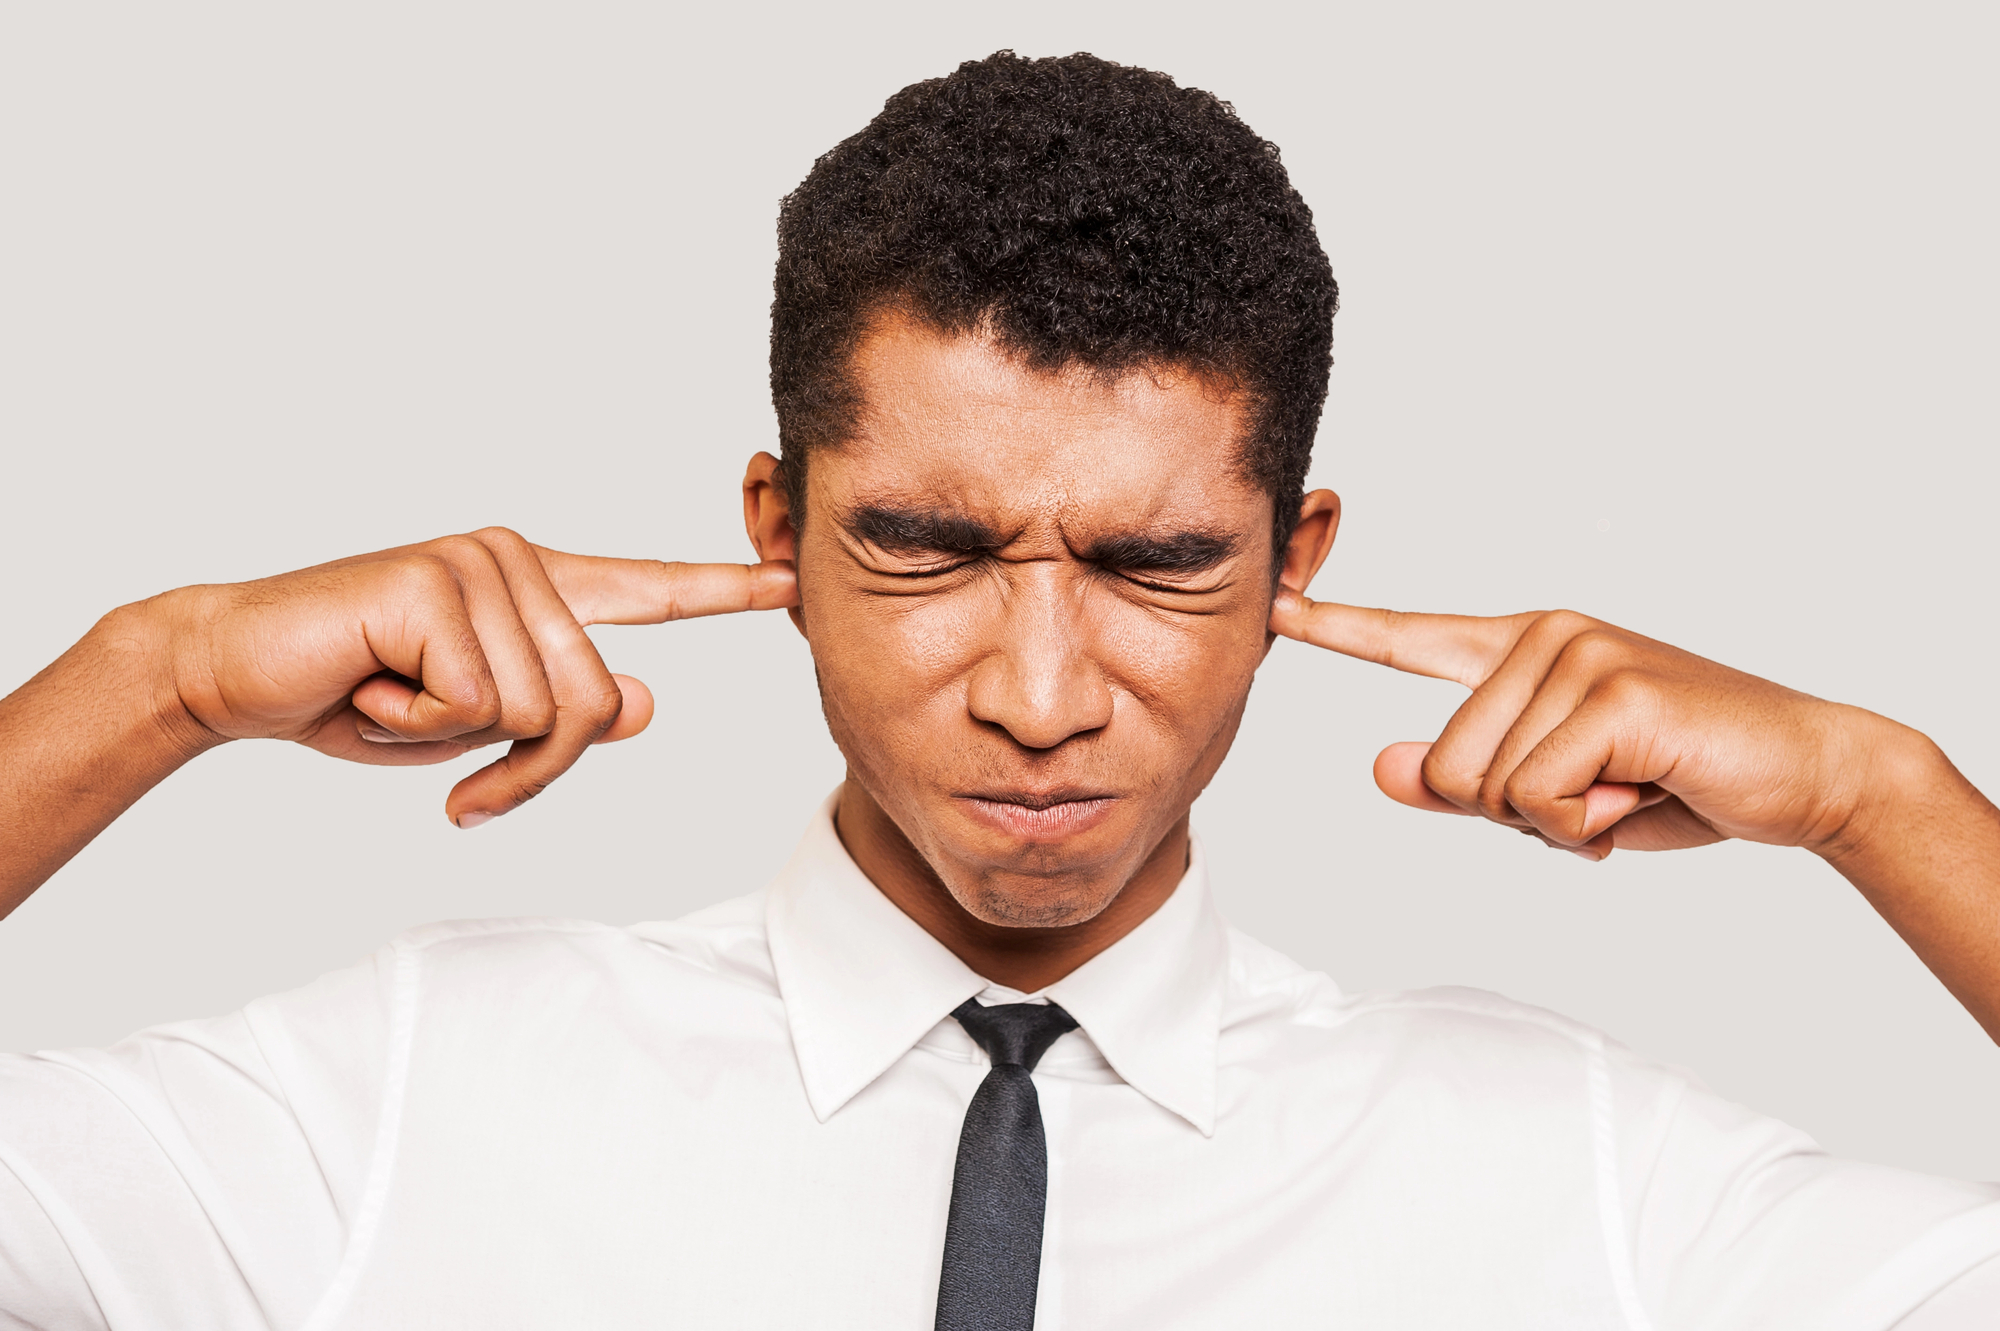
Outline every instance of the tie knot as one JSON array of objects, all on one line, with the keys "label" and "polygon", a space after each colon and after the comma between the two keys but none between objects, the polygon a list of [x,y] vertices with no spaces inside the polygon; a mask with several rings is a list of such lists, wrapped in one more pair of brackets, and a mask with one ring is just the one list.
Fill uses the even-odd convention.
[{"label": "tie knot", "polygon": [[951,1014],[989,1055],[995,1066],[1018,1065],[1030,1071],[1056,1039],[1079,1024],[1058,1005],[1025,1003],[984,1006],[969,998]]}]

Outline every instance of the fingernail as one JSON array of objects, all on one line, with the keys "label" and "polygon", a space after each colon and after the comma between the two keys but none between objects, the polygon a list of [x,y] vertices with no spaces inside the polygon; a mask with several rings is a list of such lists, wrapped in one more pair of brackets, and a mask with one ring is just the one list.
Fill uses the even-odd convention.
[{"label": "fingernail", "polygon": [[1280,588],[1273,600],[1273,609],[1288,612],[1297,610],[1300,605],[1300,596],[1289,588]]},{"label": "fingernail", "polygon": [[358,731],[362,738],[369,742],[381,744],[392,743],[417,743],[422,741],[394,734],[382,728],[364,723],[358,726]]},{"label": "fingernail", "polygon": [[1568,848],[1571,853],[1580,857],[1591,863],[1599,862],[1602,858],[1597,852],[1582,848]]},{"label": "fingernail", "polygon": [[496,816],[491,813],[480,811],[470,811],[459,815],[456,821],[456,826],[462,830],[470,830],[490,821]]}]

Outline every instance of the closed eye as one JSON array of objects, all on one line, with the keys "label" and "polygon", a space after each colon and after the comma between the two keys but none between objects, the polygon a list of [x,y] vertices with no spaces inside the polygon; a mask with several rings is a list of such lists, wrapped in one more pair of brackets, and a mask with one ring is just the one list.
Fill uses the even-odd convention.
[{"label": "closed eye", "polygon": [[1165,534],[1138,533],[1109,536],[1096,541],[1084,554],[1087,559],[1141,587],[1171,593],[1192,593],[1215,589],[1198,585],[1202,575],[1217,570],[1235,553],[1236,541],[1230,536],[1198,531],[1185,531]]},{"label": "closed eye", "polygon": [[939,577],[962,569],[977,561],[976,559],[954,559],[919,568],[905,569],[879,569],[873,570],[885,576],[905,579],[923,579]]}]

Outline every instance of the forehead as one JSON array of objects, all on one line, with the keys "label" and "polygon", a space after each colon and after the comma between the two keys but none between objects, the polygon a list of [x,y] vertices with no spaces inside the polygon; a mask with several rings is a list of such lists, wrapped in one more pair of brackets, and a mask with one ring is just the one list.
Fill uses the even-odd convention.
[{"label": "forehead", "polygon": [[1129,517],[1146,516],[1211,523],[1254,522],[1267,497],[1243,475],[1239,457],[1246,414],[1239,400],[1210,382],[1185,372],[1137,370],[1114,378],[1082,370],[1042,373],[983,335],[950,335],[901,317],[883,321],[857,348],[851,371],[862,400],[857,433],[829,457],[836,502],[850,504],[889,498],[925,501],[1017,517],[1087,515],[1111,508]]}]

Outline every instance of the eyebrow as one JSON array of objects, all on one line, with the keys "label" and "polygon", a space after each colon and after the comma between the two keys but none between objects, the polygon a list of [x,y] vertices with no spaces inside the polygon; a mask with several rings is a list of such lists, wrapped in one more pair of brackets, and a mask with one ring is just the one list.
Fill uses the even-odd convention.
[{"label": "eyebrow", "polygon": [[[884,550],[904,553],[989,554],[1008,545],[1008,538],[978,520],[945,509],[896,507],[869,503],[847,514],[845,525],[860,538]],[[1203,572],[1218,566],[1236,552],[1238,542],[1233,536],[1202,530],[1112,533],[1098,538],[1077,554],[1092,563],[1123,570],[1179,575]]]},{"label": "eyebrow", "polygon": [[848,514],[844,523],[855,536],[884,550],[905,553],[937,552],[955,554],[986,554],[1005,546],[1006,538],[979,521],[947,510],[908,508],[871,504],[860,506]]},{"label": "eyebrow", "polygon": [[1221,564],[1235,552],[1238,542],[1232,537],[1207,531],[1184,530],[1162,533],[1140,532],[1111,534],[1097,540],[1080,554],[1090,561],[1115,569],[1175,575],[1184,575],[1207,571]]}]

